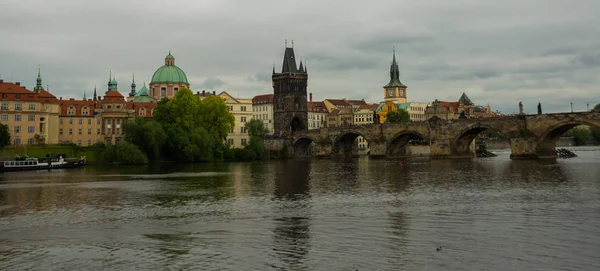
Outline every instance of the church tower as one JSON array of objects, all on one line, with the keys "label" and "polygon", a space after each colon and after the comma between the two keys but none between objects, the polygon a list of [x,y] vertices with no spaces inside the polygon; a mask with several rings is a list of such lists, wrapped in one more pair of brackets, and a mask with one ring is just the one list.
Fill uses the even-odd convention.
[{"label": "church tower", "polygon": [[36,87],[34,88],[34,92],[37,93],[38,93],[43,90],[42,81],[40,70],[40,66],[38,64],[38,75],[36,81]]},{"label": "church tower", "polygon": [[307,82],[308,76],[306,70],[306,64],[301,62],[299,68],[296,65],[296,61],[292,43],[292,48],[288,48],[286,41],[286,45],[281,73],[276,73],[273,66],[272,80],[274,92],[273,102],[274,106],[274,134],[278,136],[285,136],[297,131],[303,131],[308,129],[307,92]]},{"label": "church tower", "polygon": [[388,101],[398,103],[406,103],[407,99],[407,94],[406,92],[407,86],[402,83],[399,78],[399,70],[397,62],[395,56],[395,49],[393,52],[393,59],[392,63],[390,67],[390,80],[388,84],[384,86],[384,99],[387,103]]}]

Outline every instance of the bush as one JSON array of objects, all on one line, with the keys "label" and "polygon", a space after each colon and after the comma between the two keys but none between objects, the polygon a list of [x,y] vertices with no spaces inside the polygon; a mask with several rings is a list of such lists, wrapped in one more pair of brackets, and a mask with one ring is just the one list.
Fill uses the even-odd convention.
[{"label": "bush", "polygon": [[126,142],[121,142],[117,145],[113,145],[107,146],[100,152],[100,160],[108,163],[128,165],[144,164],[148,163],[148,158],[136,145]]}]

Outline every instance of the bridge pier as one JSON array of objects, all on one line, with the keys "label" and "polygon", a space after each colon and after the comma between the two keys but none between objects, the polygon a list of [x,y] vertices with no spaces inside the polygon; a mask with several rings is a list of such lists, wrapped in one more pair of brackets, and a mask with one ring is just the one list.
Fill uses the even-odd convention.
[{"label": "bridge pier", "polygon": [[510,138],[509,142],[511,147],[511,152],[510,159],[535,159],[539,158],[537,151],[537,142],[536,138],[531,137],[529,138]]},{"label": "bridge pier", "polygon": [[452,147],[451,141],[448,139],[444,140],[434,140],[430,141],[430,157],[433,158],[448,158],[452,156],[452,150],[451,145]]}]

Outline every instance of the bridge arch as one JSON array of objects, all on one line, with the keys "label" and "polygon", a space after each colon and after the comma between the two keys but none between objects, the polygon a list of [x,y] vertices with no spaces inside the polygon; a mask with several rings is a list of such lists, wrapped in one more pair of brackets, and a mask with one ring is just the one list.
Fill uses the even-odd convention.
[{"label": "bridge arch", "polygon": [[411,130],[405,130],[400,132],[395,135],[388,141],[386,151],[386,155],[389,157],[399,157],[408,155],[407,154],[406,148],[411,141],[420,141],[423,143],[428,142],[427,138],[421,133],[417,131]]},{"label": "bridge arch", "polygon": [[558,140],[563,134],[572,129],[578,126],[583,125],[600,128],[600,122],[595,123],[590,121],[584,120],[570,119],[570,120],[561,122],[551,126],[542,133],[538,138],[536,146],[536,153],[537,157],[542,158],[556,158],[556,144]]},{"label": "bridge arch", "polygon": [[309,137],[300,137],[293,142],[294,157],[307,157],[311,155],[312,155],[312,150],[311,146],[314,141]]},{"label": "bridge arch", "polygon": [[498,135],[503,138],[508,138],[504,132],[500,129],[490,125],[483,124],[477,123],[466,128],[460,131],[454,138],[451,143],[452,156],[473,156],[472,141],[479,135],[483,132],[487,130],[491,130]]},{"label": "bridge arch", "polygon": [[332,154],[336,155],[341,154],[345,156],[353,156],[359,154],[359,146],[356,141],[359,137],[365,139],[368,147],[369,138],[361,132],[353,130],[348,130],[350,131],[345,131],[339,135],[334,139],[334,143],[333,147]]}]

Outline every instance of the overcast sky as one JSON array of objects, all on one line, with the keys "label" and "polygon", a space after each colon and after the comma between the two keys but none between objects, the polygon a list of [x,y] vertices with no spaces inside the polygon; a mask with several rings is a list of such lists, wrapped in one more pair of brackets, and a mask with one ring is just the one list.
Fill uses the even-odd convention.
[{"label": "overcast sky", "polygon": [[133,72],[139,89],[163,63],[169,49],[176,58],[176,64],[186,72],[193,90],[226,91],[235,96],[246,97],[272,92],[270,76],[273,62],[280,71],[285,40],[293,40],[296,57],[307,62],[309,77],[308,92],[312,92],[315,99],[336,98],[363,99],[373,103],[383,100],[383,87],[389,80],[389,66],[394,46],[401,71],[401,81],[408,86],[408,101],[430,102],[435,99],[456,101],[464,91],[477,104],[491,103],[492,109],[508,113],[516,112],[521,100],[527,112],[535,112],[538,100],[546,111],[568,111],[572,100],[575,110],[586,110],[586,102],[592,106],[600,101],[600,0],[509,0],[497,1],[475,0],[429,0],[409,1],[387,0],[368,1],[360,0],[331,1],[203,0],[103,0],[0,0],[0,78],[6,81],[20,81],[30,89],[34,88],[38,64],[41,64],[43,81],[56,96],[81,98],[85,90],[89,98],[96,84],[101,95],[106,91],[109,71],[113,72],[124,96],[129,92]]}]

